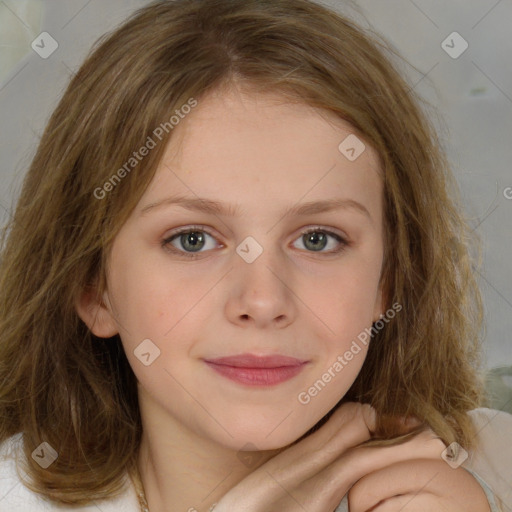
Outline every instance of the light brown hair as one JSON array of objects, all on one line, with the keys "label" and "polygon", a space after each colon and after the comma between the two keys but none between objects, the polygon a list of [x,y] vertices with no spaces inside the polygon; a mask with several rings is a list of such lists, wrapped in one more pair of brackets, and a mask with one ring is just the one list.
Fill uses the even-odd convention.
[{"label": "light brown hair", "polygon": [[[392,417],[412,414],[425,421],[446,443],[457,441],[468,450],[473,446],[475,433],[465,412],[483,404],[483,391],[479,365],[482,307],[465,241],[471,234],[457,204],[456,188],[434,131],[413,91],[392,65],[385,44],[347,19],[307,0],[179,0],[155,2],[138,11],[118,29],[100,39],[72,80],[49,121],[25,179],[15,212],[3,235],[0,275],[0,442],[19,432],[23,433],[32,489],[60,502],[81,504],[113,495],[121,490],[122,476],[137,456],[141,433],[135,377],[127,361],[118,335],[108,339],[96,338],[79,318],[73,304],[85,290],[100,297],[106,286],[106,265],[112,242],[151,181],[173,130],[101,200],[93,194],[143,145],[152,131],[192,98],[199,102],[209,92],[231,84],[260,92],[270,91],[334,114],[350,123],[358,135],[377,150],[383,168],[386,246],[382,278],[388,304],[401,303],[403,310],[372,339],[364,365],[349,391],[340,401],[369,402],[379,412],[378,435],[383,439],[396,438],[398,431]],[[58,459],[45,471],[29,455],[44,440],[58,451]]]}]

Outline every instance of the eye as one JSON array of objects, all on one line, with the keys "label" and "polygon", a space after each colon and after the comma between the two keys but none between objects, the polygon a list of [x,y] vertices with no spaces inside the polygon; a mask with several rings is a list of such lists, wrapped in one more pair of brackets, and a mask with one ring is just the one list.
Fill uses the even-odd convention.
[{"label": "eye", "polygon": [[[203,249],[211,249],[215,248],[215,243],[208,245],[208,238],[215,239],[212,235],[199,226],[190,226],[174,233],[170,236],[162,240],[161,246],[173,253],[176,253],[193,259],[199,256]],[[331,231],[318,227],[304,231],[297,240],[301,240],[303,244],[308,252],[320,252],[330,254],[335,254],[340,252],[346,248],[349,244],[343,237]],[[328,251],[323,251],[329,244],[329,238],[334,239],[335,248]]]},{"label": "eye", "polygon": [[[319,227],[315,227],[305,231],[301,235],[298,240],[301,240],[303,244],[309,252],[321,252],[329,254],[335,254],[340,252],[348,246],[348,242],[341,236],[331,231]],[[327,251],[323,251],[329,244],[329,238],[335,239],[335,249]],[[336,247],[337,244],[340,247]]]},{"label": "eye", "polygon": [[198,257],[201,249],[205,248],[210,249],[215,247],[207,247],[207,237],[214,239],[212,235],[207,232],[201,227],[196,226],[192,226],[185,229],[183,229],[162,240],[162,247],[166,248],[171,252],[180,253],[188,257],[193,258]]}]

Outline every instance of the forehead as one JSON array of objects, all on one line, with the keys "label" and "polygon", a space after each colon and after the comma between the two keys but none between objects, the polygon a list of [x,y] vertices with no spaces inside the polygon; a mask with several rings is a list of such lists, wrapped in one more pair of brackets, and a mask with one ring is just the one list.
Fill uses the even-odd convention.
[{"label": "forehead", "polygon": [[[174,194],[202,197],[242,206],[240,211],[248,215],[270,213],[274,208],[328,198],[347,198],[363,202],[376,221],[380,220],[382,182],[378,156],[373,148],[356,135],[354,128],[348,123],[325,111],[321,111],[301,102],[293,102],[277,94],[243,93],[235,88],[211,93],[199,101],[197,106],[175,127],[155,177],[141,203],[157,201]],[[346,153],[347,146],[353,146],[354,151]],[[357,158],[351,160],[346,156],[353,156],[354,152]]]}]

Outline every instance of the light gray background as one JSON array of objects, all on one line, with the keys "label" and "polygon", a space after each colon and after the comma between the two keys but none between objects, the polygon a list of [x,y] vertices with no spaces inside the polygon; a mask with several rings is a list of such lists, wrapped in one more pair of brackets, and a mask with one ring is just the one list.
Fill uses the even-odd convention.
[{"label": "light gray background", "polygon": [[[512,364],[510,333],[512,329],[512,187],[512,107],[512,39],[509,34],[512,23],[512,0],[361,0],[351,3],[334,0],[322,0],[326,4],[349,14],[364,25],[384,36],[414,68],[404,63],[400,65],[414,89],[437,109],[441,119],[434,118],[452,163],[462,194],[463,204],[472,226],[483,240],[484,265],[480,275],[486,310],[486,364],[489,368]],[[76,71],[94,41],[101,35],[123,21],[133,10],[148,3],[143,0],[0,0],[0,223],[5,223],[19,193],[22,181],[48,117],[57,104],[72,73]],[[32,50],[29,43],[44,30],[50,33],[60,46],[49,58],[43,59]],[[467,41],[469,48],[455,60],[443,50],[440,44],[455,30]]]}]

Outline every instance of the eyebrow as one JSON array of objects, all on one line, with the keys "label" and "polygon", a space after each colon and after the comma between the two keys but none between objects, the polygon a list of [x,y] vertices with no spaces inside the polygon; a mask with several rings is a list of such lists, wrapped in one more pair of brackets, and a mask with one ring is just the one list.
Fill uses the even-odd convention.
[{"label": "eyebrow", "polygon": [[[233,217],[241,214],[241,210],[240,205],[236,204],[232,205],[204,198],[182,196],[178,195],[167,198],[154,203],[149,204],[142,208],[140,214],[145,215],[148,213],[164,206],[178,205],[191,211],[202,212],[208,214],[221,215]],[[283,216],[290,215],[303,216],[321,213],[341,209],[350,209],[363,214],[372,220],[370,213],[364,205],[352,199],[329,199],[325,200],[313,201],[295,205],[283,212]]]}]

